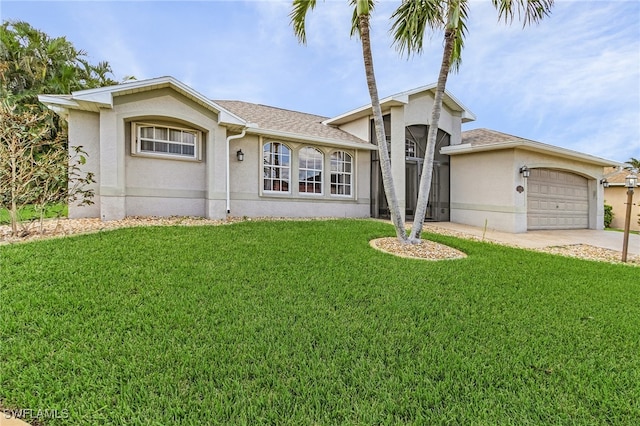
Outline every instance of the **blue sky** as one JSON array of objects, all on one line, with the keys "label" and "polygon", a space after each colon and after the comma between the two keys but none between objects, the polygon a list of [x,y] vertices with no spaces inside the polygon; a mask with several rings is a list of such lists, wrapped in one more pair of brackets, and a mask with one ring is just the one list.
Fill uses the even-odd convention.
[{"label": "blue sky", "polygon": [[[349,37],[351,12],[347,0],[319,2],[308,21],[308,44],[299,45],[289,23],[290,1],[21,1],[0,0],[0,15],[3,20],[23,20],[52,36],[65,36],[78,48],[88,51],[91,62],[109,61],[118,80],[129,74],[141,79],[172,75],[211,99],[236,99],[333,117],[369,102],[359,41]],[[463,130],[483,127],[619,161],[640,157],[640,1],[557,0],[552,15],[539,25],[524,28],[517,22],[510,26],[498,21],[496,12],[488,0],[472,0],[468,34],[460,73],[450,75],[447,89],[478,117],[476,121],[464,125]],[[372,26],[374,63],[381,97],[435,82],[441,56],[441,34],[434,34],[421,57],[402,58],[391,45],[389,17],[400,1],[380,1],[373,15]]]}]

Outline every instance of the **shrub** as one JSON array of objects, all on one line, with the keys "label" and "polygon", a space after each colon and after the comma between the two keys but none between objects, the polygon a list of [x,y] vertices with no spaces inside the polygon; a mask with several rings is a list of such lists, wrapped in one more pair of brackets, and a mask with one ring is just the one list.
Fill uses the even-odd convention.
[{"label": "shrub", "polygon": [[605,204],[604,207],[604,226],[605,228],[609,228],[612,222],[614,215],[613,211],[612,210],[612,206],[610,205]]}]

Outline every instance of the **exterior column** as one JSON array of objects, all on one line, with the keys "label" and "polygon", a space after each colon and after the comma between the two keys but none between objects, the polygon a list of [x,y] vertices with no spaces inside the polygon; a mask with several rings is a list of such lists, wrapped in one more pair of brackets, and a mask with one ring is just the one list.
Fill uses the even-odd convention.
[{"label": "exterior column", "polygon": [[396,107],[391,107],[391,127],[390,134],[391,140],[390,144],[391,148],[391,169],[402,218],[405,222],[406,202],[406,187],[405,142],[405,131],[404,106],[398,106]]},{"label": "exterior column", "polygon": [[220,126],[216,126],[211,129],[207,136],[207,145],[205,151],[206,173],[206,199],[205,212],[208,219],[222,219],[226,217],[226,175],[227,159],[224,154],[226,149],[226,129]]},{"label": "exterior column", "polygon": [[[101,108],[100,114],[100,216],[103,221],[123,219],[126,215],[125,188],[125,155],[124,122],[119,120],[115,111]],[[135,140],[135,134],[131,138]]]}]

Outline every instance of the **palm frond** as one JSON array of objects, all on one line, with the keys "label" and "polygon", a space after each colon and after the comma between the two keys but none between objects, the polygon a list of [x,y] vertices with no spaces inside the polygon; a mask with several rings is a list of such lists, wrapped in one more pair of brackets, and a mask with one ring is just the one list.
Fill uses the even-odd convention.
[{"label": "palm frond", "polygon": [[393,37],[393,43],[399,52],[408,56],[421,53],[423,49],[423,41],[427,31],[433,31],[444,28],[445,20],[443,5],[447,1],[435,0],[405,0],[391,16],[393,23],[390,31]]},{"label": "palm frond", "polygon": [[455,21],[450,23],[455,34],[455,39],[451,57],[451,72],[458,72],[462,61],[462,51],[464,46],[464,42],[467,32],[467,28],[466,23],[468,19],[468,2],[465,0],[456,1],[457,12],[457,18]]},{"label": "palm frond", "polygon": [[295,34],[301,44],[306,44],[306,16],[309,10],[313,10],[316,5],[316,0],[293,0],[292,5],[293,7],[291,13],[289,14],[291,23]]},{"label": "palm frond", "polygon": [[499,19],[504,20],[505,23],[510,24],[513,22],[515,15],[523,23],[523,27],[531,24],[540,22],[544,18],[549,15],[554,4],[555,0],[492,0],[493,5],[498,10]]}]

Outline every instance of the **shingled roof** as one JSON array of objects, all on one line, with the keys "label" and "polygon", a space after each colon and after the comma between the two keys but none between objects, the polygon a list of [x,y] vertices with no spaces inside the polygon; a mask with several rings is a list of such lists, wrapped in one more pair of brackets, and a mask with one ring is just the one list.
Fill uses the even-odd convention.
[{"label": "shingled roof", "polygon": [[462,144],[469,144],[473,146],[486,145],[500,144],[512,142],[536,142],[531,140],[496,131],[483,128],[461,132]]},{"label": "shingled roof", "polygon": [[621,163],[560,147],[492,130],[482,128],[466,131],[461,133],[462,144],[444,147],[440,150],[443,154],[452,155],[466,154],[506,149],[520,149],[548,154],[585,162],[596,165],[605,166],[619,166]]},{"label": "shingled roof", "polygon": [[269,106],[234,100],[215,100],[214,102],[234,114],[240,117],[249,123],[258,124],[257,133],[261,129],[281,133],[302,135],[307,137],[329,139],[340,141],[355,143],[369,144],[369,142],[361,139],[336,127],[321,123],[328,117],[293,111]]}]

